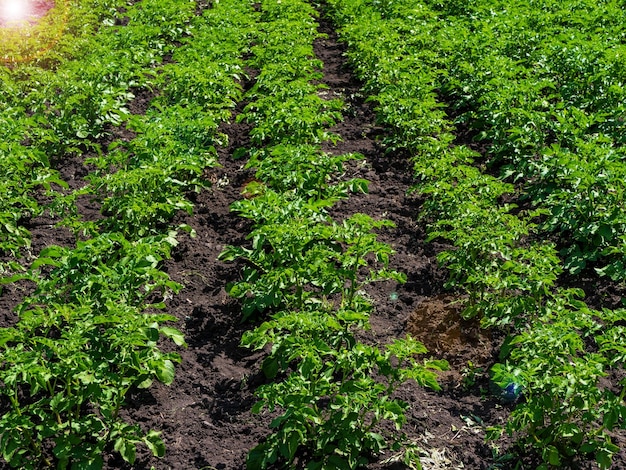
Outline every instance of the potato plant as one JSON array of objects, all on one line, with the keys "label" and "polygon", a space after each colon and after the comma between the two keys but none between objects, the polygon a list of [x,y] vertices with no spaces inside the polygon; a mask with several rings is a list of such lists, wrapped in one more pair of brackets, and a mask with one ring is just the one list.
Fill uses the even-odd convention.
[{"label": "potato plant", "polygon": [[[1,283],[29,281],[35,289],[16,309],[19,319],[13,327],[0,330],[0,392],[8,405],[0,418],[0,450],[5,461],[14,468],[103,468],[103,454],[114,451],[132,465],[139,445],[144,445],[157,457],[166,451],[158,430],[148,430],[119,416],[130,390],[149,387],[155,380],[171,385],[180,355],[160,349],[164,339],[184,348],[184,335],[171,324],[178,319],[164,312],[166,300],[181,289],[162,269],[178,239],[170,224],[177,211],[193,209],[187,193],[209,184],[202,177],[206,168],[216,165],[215,146],[226,139],[216,130],[221,122],[229,119],[234,102],[239,100],[241,71],[255,14],[251,6],[231,2],[196,17],[195,2],[179,0],[137,2],[133,5],[109,0],[76,4],[76,15],[88,9],[79,21],[68,20],[67,36],[73,35],[74,43],[61,38],[58,48],[36,61],[4,70],[2,97],[6,100],[0,119],[7,124],[7,139],[0,144],[8,198],[1,201],[1,249],[16,256],[28,246],[28,234],[19,223],[46,210],[63,218],[61,223],[73,229],[78,239],[74,247],[49,246],[34,257],[27,270],[11,262]],[[51,168],[61,159],[91,152],[94,169],[85,179],[84,187],[71,191]],[[138,90],[146,91],[155,86],[163,89],[144,115],[131,115],[129,104]],[[76,209],[75,200],[87,194],[102,204],[102,218],[85,222]],[[122,125],[135,134],[134,140],[102,145]],[[41,188],[52,201],[47,207],[39,207],[30,192]],[[166,54],[176,55],[176,63],[157,72]],[[209,83],[203,74],[190,74],[190,70],[214,70]],[[210,91],[219,82],[218,93]]]},{"label": "potato plant", "polygon": [[[542,468],[569,465],[578,458],[595,458],[600,467],[607,469],[616,450],[607,431],[624,425],[624,393],[605,390],[600,381],[611,369],[622,369],[616,332],[594,339],[601,325],[613,325],[615,311],[591,311],[581,299],[582,292],[555,287],[564,269],[574,272],[602,259],[598,272],[618,280],[623,267],[620,206],[622,182],[611,178],[622,170],[618,144],[624,129],[619,120],[622,112],[620,72],[610,73],[621,59],[614,39],[621,29],[617,2],[543,3],[530,8],[527,2],[474,2],[463,6],[447,2],[386,1],[373,4],[357,1],[331,0],[327,9],[338,25],[352,63],[377,106],[380,121],[388,124],[395,134],[388,141],[389,149],[402,148],[412,151],[419,182],[415,189],[427,197],[423,220],[430,222],[431,239],[444,238],[455,246],[439,256],[450,271],[450,285],[467,293],[466,316],[480,316],[483,325],[503,329],[507,336],[500,361],[492,370],[494,381],[504,389],[513,383],[524,394],[506,429],[517,436],[520,445],[534,447],[545,462]],[[454,125],[462,125],[486,144],[482,155],[455,142]],[[531,209],[522,210],[502,200],[532,200]],[[562,234],[556,244],[536,241],[546,237],[547,230]],[[595,29],[595,18],[606,18],[606,29]],[[502,169],[500,176],[485,172],[490,166]],[[454,120],[441,111],[443,101]],[[613,388],[624,390],[623,382]]]},{"label": "potato plant", "polygon": [[[176,319],[166,314],[147,314],[146,309],[160,306],[146,299],[157,293],[161,296],[181,288],[157,268],[175,241],[172,237],[146,239],[139,243],[132,243],[115,234],[106,234],[82,243],[74,250],[51,246],[43,251],[25,276],[37,282],[38,289],[17,308],[21,318],[16,327],[1,330],[2,363],[0,378],[3,384],[1,393],[10,400],[11,408],[0,418],[0,448],[3,458],[13,467],[34,469],[54,465],[45,449],[51,448],[58,468],[98,468],[102,466],[102,453],[111,442],[129,463],[134,463],[136,444],[145,443],[157,457],[164,454],[164,446],[157,431],[143,432],[138,425],[127,424],[118,416],[126,394],[133,387],[148,387],[155,378],[169,385],[174,379],[174,364],[181,361],[177,353],[162,353],[157,346],[160,335],[171,338],[179,345],[184,345],[182,333],[164,323]],[[52,268],[48,274],[39,271],[48,267]]]},{"label": "potato plant", "polygon": [[[260,469],[282,462],[292,465],[295,459],[304,459],[310,469],[335,468],[356,468],[366,466],[371,458],[387,449],[398,450],[406,440],[400,430],[406,419],[405,412],[409,405],[393,397],[393,392],[401,384],[411,378],[421,385],[439,390],[436,371],[446,368],[445,361],[416,361],[415,356],[427,352],[423,345],[409,337],[397,340],[383,349],[356,341],[355,331],[367,326],[367,299],[357,299],[358,307],[354,309],[335,308],[331,305],[316,305],[293,312],[279,312],[272,315],[272,319],[243,337],[242,345],[260,349],[268,343],[272,345],[272,351],[263,364],[264,372],[274,381],[260,387],[257,393],[260,400],[253,409],[257,413],[266,408],[272,411],[278,408],[286,411],[272,421],[271,426],[276,432],[250,452],[247,468]],[[394,423],[397,433],[382,435],[376,426],[383,421]],[[374,379],[373,375],[380,375],[383,379]]]},{"label": "potato plant", "polygon": [[[392,248],[378,241],[377,231],[393,225],[389,221],[375,220],[361,213],[342,220],[333,220],[328,209],[339,199],[349,197],[352,191],[367,191],[367,181],[358,179],[345,180],[345,162],[363,157],[355,155],[334,156],[322,152],[319,144],[339,138],[327,130],[341,118],[342,103],[339,99],[327,100],[320,96],[320,63],[313,54],[312,42],[318,36],[315,9],[305,1],[291,0],[281,2],[265,1],[260,4],[261,21],[249,64],[259,69],[258,79],[246,96],[251,100],[240,117],[255,125],[251,132],[253,146],[247,166],[255,170],[256,179],[244,188],[247,198],[232,205],[232,209],[253,222],[249,246],[227,247],[220,256],[225,261],[240,259],[245,263],[240,281],[228,286],[229,294],[241,300],[244,318],[263,322],[243,335],[242,346],[260,349],[272,345],[262,367],[270,382],[257,389],[258,403],[253,410],[258,413],[267,410],[281,413],[270,425],[273,432],[248,454],[247,469],[292,468],[297,464],[310,468],[361,468],[386,449],[400,450],[406,443],[401,431],[408,405],[392,397],[395,389],[408,379],[438,390],[436,371],[447,367],[444,361],[418,361],[417,356],[427,353],[422,344],[408,337],[382,348],[358,342],[358,331],[369,328],[368,316],[374,307],[365,293],[368,284],[381,280],[404,282],[404,275],[388,268]],[[384,434],[378,425],[389,420],[398,431]]]}]

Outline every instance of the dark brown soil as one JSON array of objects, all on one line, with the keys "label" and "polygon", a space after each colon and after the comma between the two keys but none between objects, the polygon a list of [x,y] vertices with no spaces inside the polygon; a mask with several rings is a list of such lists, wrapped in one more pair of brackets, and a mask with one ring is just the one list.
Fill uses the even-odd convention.
[{"label": "dark brown soil", "polygon": [[[429,391],[407,382],[401,389],[398,396],[410,405],[404,432],[423,449],[422,463],[425,469],[514,469],[517,462],[500,458],[512,450],[510,441],[485,442],[485,428],[505,423],[512,405],[505,405],[490,394],[486,371],[496,360],[500,343],[498,335],[481,331],[475,323],[461,320],[456,296],[443,288],[447,273],[437,265],[435,255],[447,247],[425,241],[425,227],[418,220],[420,200],[406,194],[412,182],[412,169],[406,155],[386,154],[378,142],[384,130],[376,126],[372,109],[361,94],[359,86],[344,63],[343,50],[329,24],[322,20],[321,30],[330,36],[316,42],[315,52],[325,64],[323,82],[329,85],[328,96],[340,96],[347,104],[344,121],[334,129],[344,140],[324,150],[337,153],[358,152],[365,156],[365,164],[352,167],[353,174],[370,180],[370,192],[337,204],[332,215],[340,220],[357,212],[391,220],[397,225],[380,236],[396,250],[391,267],[407,274],[406,284],[381,283],[368,289],[377,309],[371,319],[372,329],[363,339],[382,344],[409,333],[425,343],[433,357],[449,360],[450,370],[441,375],[442,392]],[[164,267],[173,279],[186,287],[168,303],[168,311],[179,318],[178,326],[184,332],[189,347],[179,351],[183,359],[172,386],[158,385],[131,394],[123,414],[146,429],[160,429],[167,448],[165,458],[155,459],[142,449],[133,468],[185,470],[200,469],[244,470],[247,452],[269,434],[270,415],[252,415],[255,388],[265,380],[259,370],[263,354],[239,347],[239,339],[251,325],[242,323],[239,304],[225,293],[226,284],[239,278],[241,266],[216,260],[225,245],[245,244],[250,223],[229,212],[229,205],[242,197],[241,188],[252,175],[243,168],[244,162],[230,158],[235,149],[248,146],[248,126],[233,122],[220,129],[230,137],[229,147],[219,150],[221,167],[206,174],[213,183],[212,189],[193,195],[196,207],[194,216],[181,215],[174,223],[187,223],[197,231],[195,239],[181,234],[180,244]],[[33,252],[49,244],[73,244],[72,235],[53,226],[54,221],[41,219],[33,227]],[[27,285],[7,286],[0,296],[0,326],[8,326],[16,320],[11,311],[28,289]],[[80,162],[69,160],[58,170],[75,188],[86,173]],[[381,461],[394,456],[390,452],[370,469],[400,469],[406,466]],[[112,453],[105,468],[132,468]],[[616,458],[614,468],[626,468],[626,455],[623,450]],[[83,214],[92,214],[95,208],[87,201],[81,201]],[[527,457],[520,468],[537,468],[532,456]],[[626,447],[625,435],[616,436],[616,444]],[[577,467],[587,469],[596,468],[591,463]]]}]

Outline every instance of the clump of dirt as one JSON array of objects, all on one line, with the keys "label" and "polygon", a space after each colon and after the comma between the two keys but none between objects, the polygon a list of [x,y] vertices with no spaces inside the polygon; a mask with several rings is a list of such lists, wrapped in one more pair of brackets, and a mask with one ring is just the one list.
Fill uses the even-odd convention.
[{"label": "clump of dirt", "polygon": [[491,332],[480,327],[479,319],[464,319],[462,315],[464,299],[450,295],[443,294],[423,300],[411,313],[407,322],[407,332],[424,344],[430,353],[438,357],[442,357],[450,362],[451,367],[462,368],[470,361],[477,366],[482,365],[487,366],[492,359],[494,348]]}]

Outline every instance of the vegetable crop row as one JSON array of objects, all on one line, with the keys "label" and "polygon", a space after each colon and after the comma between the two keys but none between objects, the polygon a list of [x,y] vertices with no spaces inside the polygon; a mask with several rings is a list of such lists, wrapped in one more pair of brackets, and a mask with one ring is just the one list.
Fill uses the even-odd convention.
[{"label": "vegetable crop row", "polygon": [[624,26],[625,14],[620,2],[519,2],[482,2],[451,12],[445,8],[440,12],[455,25],[454,49],[449,58],[449,74],[442,82],[459,115],[457,120],[468,124],[479,136],[490,143],[488,157],[489,165],[503,165],[503,175],[521,182],[526,196],[533,205],[549,210],[539,229],[556,234],[566,269],[576,274],[587,266],[595,267],[599,273],[621,281],[625,279],[623,245],[626,228],[623,215],[625,126],[623,121],[625,91]]},{"label": "vegetable crop row", "polygon": [[[26,272],[3,279],[4,283],[25,279],[35,282],[34,291],[16,308],[20,318],[14,327],[0,330],[2,394],[9,407],[0,420],[0,448],[3,458],[14,468],[102,468],[104,451],[114,449],[129,463],[134,463],[137,445],[143,443],[158,457],[166,451],[158,431],[146,431],[121,419],[119,412],[130,389],[149,387],[154,379],[170,385],[180,355],[160,351],[159,338],[170,338],[177,346],[185,346],[182,333],[168,324],[177,318],[158,311],[165,308],[165,300],[181,288],[160,267],[175,246],[177,233],[169,226],[176,211],[193,209],[185,194],[208,184],[201,178],[206,167],[216,165],[216,146],[226,139],[216,131],[219,123],[229,118],[235,102],[240,99],[241,58],[248,43],[245,32],[253,16],[245,9],[213,8],[196,17],[195,1],[145,1],[119,10],[110,2],[105,10],[117,12],[73,55],[64,56],[51,67],[47,56],[38,65],[21,65],[5,72],[21,90],[21,108],[12,122],[28,128],[28,151],[57,160],[90,152],[95,170],[86,177],[87,185],[72,192],[50,192],[53,201],[47,209],[63,216],[63,224],[73,229],[78,240],[74,248],[51,246],[44,249]],[[127,107],[134,93],[159,88],[145,115],[131,115]],[[77,198],[86,195],[101,203],[102,217],[94,221],[83,220],[76,209]],[[102,138],[122,124],[136,134],[135,139],[101,148]],[[173,59],[161,67],[165,54]]]},{"label": "vegetable crop row", "polygon": [[[228,287],[229,293],[242,301],[244,318],[259,318],[265,321],[242,336],[242,345],[257,349],[272,347],[261,368],[270,381],[256,390],[259,401],[252,411],[259,412],[265,409],[279,413],[270,425],[274,432],[250,452],[247,462],[248,469],[305,467],[311,469],[349,469],[361,467],[388,447],[397,452],[405,442],[400,430],[408,405],[392,397],[394,389],[410,378],[423,385],[438,389],[435,371],[446,366],[443,361],[418,361],[415,355],[426,353],[424,346],[411,338],[401,339],[383,348],[358,342],[358,331],[369,328],[369,316],[374,306],[363,289],[370,283],[381,280],[405,281],[403,275],[387,268],[392,249],[377,240],[376,231],[392,224],[360,213],[340,221],[329,216],[329,207],[354,191],[366,191],[368,182],[360,179],[344,180],[346,162],[364,158],[359,155],[333,155],[321,151],[321,143],[340,139],[328,129],[341,119],[342,101],[324,99],[320,82],[322,63],[314,56],[313,43],[318,36],[315,8],[303,0],[261,1],[260,16],[249,65],[259,71],[254,87],[246,94],[249,103],[238,119],[252,123],[250,158],[246,166],[255,170],[255,178],[244,190],[245,197],[231,208],[253,222],[249,246],[226,247],[220,259],[245,261],[241,280]],[[404,460],[413,467],[419,465],[417,448],[409,446],[403,450]],[[398,431],[384,436],[377,425],[390,420]]]},{"label": "vegetable crop row", "polygon": [[[11,252],[14,257],[30,245],[30,238],[23,222],[42,213],[46,209],[37,203],[36,190],[46,191],[52,183],[67,188],[52,167],[67,157],[88,152],[100,152],[99,145],[94,141],[105,136],[112,126],[119,126],[129,118],[128,102],[134,98],[133,90],[151,86],[155,67],[165,54],[166,41],[158,26],[159,13],[181,20],[185,19],[165,12],[166,6],[153,13],[156,17],[151,25],[139,16],[139,7],[127,11],[130,24],[124,28],[114,27],[118,10],[123,11],[124,2],[101,1],[61,2],[46,16],[53,18],[63,16],[63,33],[57,39],[52,49],[33,60],[22,63],[8,60],[2,70],[3,127],[7,130],[2,146],[2,168],[7,176],[3,181],[6,196],[2,202],[3,229],[0,238],[3,253]],[[36,31],[45,31],[46,24]],[[173,19],[172,28],[178,27]],[[58,8],[68,10],[59,13]],[[165,31],[169,25],[163,24]],[[97,31],[97,39],[92,36]]]},{"label": "vegetable crop row", "polygon": [[[33,112],[25,112],[43,96],[35,92],[38,86],[47,83],[54,89],[56,81],[50,80],[51,74],[23,65],[14,64],[14,57],[10,54],[3,56],[0,71],[0,90],[3,104],[0,116],[4,137],[0,143],[0,166],[3,176],[0,186],[3,196],[0,202],[0,254],[6,259],[0,268],[0,274],[19,269],[14,259],[29,253],[30,235],[24,222],[39,215],[44,211],[35,196],[37,191],[48,191],[52,184],[65,186],[51,166],[56,154],[48,152],[49,146],[62,139],[45,124],[46,118]],[[66,15],[61,11],[65,4],[61,1],[50,13],[49,17],[62,18],[66,36],[73,38],[66,41],[60,38],[55,53],[40,59],[51,67],[61,58],[79,50],[85,43],[90,32],[89,27],[110,16],[110,8],[101,2],[85,2],[75,5],[75,14]],[[16,44],[19,33],[3,27],[0,42],[5,54],[7,46]],[[40,76],[27,79],[32,74]],[[46,132],[40,129],[47,126]],[[18,69],[13,70],[12,65]]]},{"label": "vegetable crop row", "polygon": [[[455,98],[441,93],[456,84],[451,70],[462,61],[457,49],[471,34],[459,26],[454,15],[462,9],[447,4],[399,0],[371,4],[357,0],[330,0],[329,11],[339,26],[342,39],[348,43],[350,60],[375,102],[379,120],[395,132],[387,142],[390,150],[405,149],[412,153],[420,182],[415,189],[429,197],[424,206],[424,219],[430,221],[430,237],[448,239],[456,248],[441,253],[440,259],[451,272],[449,284],[467,292],[465,316],[479,316],[484,326],[500,328],[508,334],[501,352],[501,362],[491,369],[493,380],[504,389],[505,398],[515,399],[518,385],[524,392],[505,429],[517,435],[519,444],[536,448],[547,465],[566,465],[581,455],[593,455],[602,468],[607,468],[617,447],[611,442],[610,430],[624,426],[626,411],[624,404],[626,382],[605,388],[600,379],[623,367],[623,310],[594,311],[581,301],[582,291],[557,287],[556,281],[564,268],[554,243],[538,241],[540,217],[559,215],[552,206],[523,210],[501,201],[517,198],[516,187],[481,171],[477,153],[466,146],[455,144],[455,127],[442,108],[442,100]],[[495,62],[492,67],[484,62],[484,73],[477,82],[474,75],[465,75],[475,86],[471,102],[452,101],[461,109],[492,96],[482,92],[491,73],[508,77],[491,90],[494,97],[509,83],[511,67]],[[511,128],[494,124],[486,130],[497,146],[510,144]],[[511,111],[510,104],[494,108],[491,100],[477,112],[498,117]],[[476,51],[490,50],[488,37],[479,35],[475,42],[470,41]],[[531,2],[534,15],[541,16],[543,2]],[[512,100],[523,100],[528,94],[508,91]],[[519,170],[519,159],[507,169],[512,174]],[[484,6],[485,19],[493,4],[473,2]],[[473,16],[469,15],[464,27],[474,27]],[[496,437],[503,430],[489,429],[490,438]],[[530,2],[519,2],[527,14]],[[460,86],[454,90],[460,95],[466,87]],[[455,11],[445,15],[438,8]],[[463,116],[469,121],[472,111]],[[563,73],[576,73],[566,68]]]}]

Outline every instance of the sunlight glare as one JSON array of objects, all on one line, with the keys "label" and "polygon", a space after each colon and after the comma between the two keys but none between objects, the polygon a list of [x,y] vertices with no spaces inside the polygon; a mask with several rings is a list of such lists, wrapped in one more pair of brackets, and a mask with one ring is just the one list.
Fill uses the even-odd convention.
[{"label": "sunlight glare", "polygon": [[0,4],[0,20],[4,20],[6,22],[15,22],[26,19],[29,13],[28,0],[2,0]]}]

